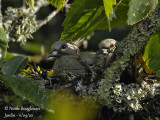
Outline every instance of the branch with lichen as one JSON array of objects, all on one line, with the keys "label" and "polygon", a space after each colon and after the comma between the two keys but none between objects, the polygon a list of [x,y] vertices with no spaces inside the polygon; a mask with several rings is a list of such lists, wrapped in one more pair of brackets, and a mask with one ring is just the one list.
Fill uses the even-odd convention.
[{"label": "branch with lichen", "polygon": [[3,17],[3,25],[4,29],[6,32],[8,36],[8,38],[10,41],[14,41],[19,42],[22,44],[24,44],[27,40],[28,39],[32,38],[32,32],[33,34],[36,30],[37,23],[36,20],[36,16],[33,14],[32,14],[24,8],[15,8],[7,7],[9,8],[5,11],[5,15]]},{"label": "branch with lichen", "polygon": [[32,35],[38,29],[44,25],[56,16],[56,15],[59,11],[58,9],[54,11],[50,14],[48,15],[46,19],[40,21],[36,20],[36,15],[35,15],[41,7],[48,5],[48,4],[49,3],[44,0],[38,0],[34,9],[33,11],[31,8],[26,9],[25,7],[19,8],[14,8],[8,7],[6,11],[5,10],[5,15],[3,15],[3,26],[8,36],[8,38],[10,41],[17,42],[21,42],[19,43],[23,44],[28,40],[26,39],[31,39],[33,38]]},{"label": "branch with lichen", "polygon": [[[153,34],[159,30],[160,22],[160,7],[157,7],[151,14],[135,27],[132,30],[129,35],[120,42],[118,43],[116,51],[116,59],[112,64],[105,72],[105,77],[99,82],[98,95],[101,100],[102,103],[108,107],[113,108],[115,111],[118,107],[119,111],[129,109],[127,110],[132,110],[136,111],[141,109],[142,107],[140,103],[141,98],[145,98],[149,96],[149,93],[143,89],[139,89],[145,83],[141,83],[141,85],[140,85],[136,83],[127,85],[123,85],[119,83],[121,73],[123,72],[128,65],[128,63],[131,59],[131,56],[133,56],[146,45],[147,42]],[[150,86],[147,82],[146,84],[150,89],[150,93],[153,88],[155,91],[153,95],[155,95],[160,94],[159,91],[158,93],[160,84],[156,85],[152,84]],[[116,90],[121,88],[122,88],[122,93],[118,90],[120,92],[115,92]],[[129,101],[129,95],[132,95]],[[123,100],[123,102],[118,102],[119,101],[120,101]],[[133,93],[138,93],[134,95],[133,94]],[[121,86],[120,88],[116,87]],[[130,90],[132,91],[130,94]],[[140,94],[138,94],[139,92],[140,90]],[[125,105],[121,105],[124,104],[125,101]]]}]

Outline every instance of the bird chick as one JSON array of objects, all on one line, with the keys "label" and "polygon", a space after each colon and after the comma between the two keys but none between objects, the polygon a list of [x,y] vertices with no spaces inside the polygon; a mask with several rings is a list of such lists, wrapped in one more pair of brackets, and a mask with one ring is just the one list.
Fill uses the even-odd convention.
[{"label": "bird chick", "polygon": [[100,51],[101,49],[102,51],[101,52],[105,51],[103,52],[107,54],[109,53],[113,53],[116,47],[116,45],[117,41],[113,39],[104,39],[106,40],[102,40],[99,44]]},{"label": "bird chick", "polygon": [[106,40],[102,40],[99,44],[99,49],[100,49],[97,53],[98,57],[99,56],[97,61],[97,65],[98,64],[106,68],[107,67],[111,64],[115,57],[114,51],[115,51],[117,41],[113,39],[104,39]]},{"label": "bird chick", "polygon": [[47,57],[55,57],[56,59],[55,58],[54,69],[54,75],[60,75],[64,73],[68,74],[69,73],[76,75],[77,74],[87,74],[89,70],[89,68],[87,66],[82,60],[79,55],[80,50],[79,49],[76,45],[68,43],[65,41],[59,41],[55,42],[51,47],[52,49],[52,53],[46,56]]}]

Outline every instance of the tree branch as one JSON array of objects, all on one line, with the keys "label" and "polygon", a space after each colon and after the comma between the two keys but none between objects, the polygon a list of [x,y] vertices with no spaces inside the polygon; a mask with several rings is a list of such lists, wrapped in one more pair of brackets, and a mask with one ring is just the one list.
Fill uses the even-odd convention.
[{"label": "tree branch", "polygon": [[33,12],[34,14],[38,12],[41,7],[46,6],[49,4],[46,0],[39,0],[36,2],[36,6],[34,8]]},{"label": "tree branch", "polygon": [[60,10],[58,9],[56,9],[56,10],[52,12],[52,13],[47,16],[47,18],[39,22],[38,27],[37,25],[37,29],[38,29],[44,25],[57,15],[57,12],[58,14]]}]

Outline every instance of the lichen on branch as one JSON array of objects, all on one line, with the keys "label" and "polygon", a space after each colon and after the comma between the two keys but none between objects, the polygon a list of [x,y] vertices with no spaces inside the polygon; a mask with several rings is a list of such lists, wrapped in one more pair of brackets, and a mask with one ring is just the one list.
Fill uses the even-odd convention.
[{"label": "lichen on branch", "polygon": [[[117,45],[116,53],[116,58],[115,60],[110,67],[105,70],[105,75],[103,79],[99,82],[98,95],[100,97],[102,104],[107,105],[107,107],[109,107],[117,110],[117,106],[119,111],[129,109],[127,110],[132,110],[136,111],[141,109],[142,107],[140,103],[141,98],[143,97],[147,98],[150,94],[146,93],[144,89],[142,89],[142,93],[144,92],[145,94],[140,94],[136,96],[132,95],[130,101],[128,98],[130,89],[134,91],[132,92],[138,93],[138,91],[142,85],[143,84],[142,82],[140,86],[138,83],[134,83],[134,84],[131,88],[130,85],[132,84],[127,85],[123,85],[123,86],[122,89],[123,93],[118,94],[114,92],[118,85],[122,86],[122,84],[119,83],[120,77],[122,73],[128,65],[129,62],[134,55],[140,50],[145,47],[145,46],[147,42],[153,34],[159,30],[160,22],[160,7],[157,7],[150,15],[133,28],[129,35],[120,42]],[[148,85],[148,83],[146,83],[148,87],[150,87],[154,86],[153,89],[155,89],[154,96],[160,93],[158,91],[160,85],[156,85],[152,84],[153,85]],[[117,100],[122,101],[120,105],[117,101]],[[125,90],[126,88],[126,93],[124,93],[124,88]],[[125,106],[124,104],[123,102],[125,102]]]},{"label": "lichen on branch", "polygon": [[36,30],[37,25],[36,20],[36,16],[30,12],[28,11],[24,8],[15,8],[7,7],[9,8],[5,11],[5,15],[3,17],[3,26],[5,30],[8,35],[9,40],[15,42],[13,41],[20,42],[23,44],[28,40],[26,39],[31,39],[32,37],[32,32],[33,34]]}]

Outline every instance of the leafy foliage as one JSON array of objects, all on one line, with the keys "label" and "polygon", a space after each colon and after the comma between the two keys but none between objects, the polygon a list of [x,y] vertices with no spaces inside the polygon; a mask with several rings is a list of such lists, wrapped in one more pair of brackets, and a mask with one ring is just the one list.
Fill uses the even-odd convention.
[{"label": "leafy foliage", "polygon": [[73,26],[74,26],[79,19],[88,12],[91,11],[96,8],[100,6],[101,5],[103,5],[102,1],[96,0],[91,0],[93,1],[87,0],[75,0],[71,5],[71,10],[67,13],[66,18],[63,23],[63,26],[67,27],[65,28],[69,28]]},{"label": "leafy foliage", "polygon": [[21,56],[17,56],[15,57],[14,57],[10,59],[3,65],[2,70],[1,70],[3,74],[7,75],[11,75],[18,74],[20,71],[24,69],[28,62],[28,58]]},{"label": "leafy foliage", "polygon": [[1,66],[6,55],[8,43],[7,37],[5,32],[3,28],[1,26],[0,31],[0,66]]},{"label": "leafy foliage", "polygon": [[13,92],[17,95],[21,97],[25,100],[27,100],[34,104],[43,109],[47,109],[48,108],[47,106],[49,95],[52,93],[48,90],[43,88],[43,86],[37,81],[36,81],[33,79],[25,77],[6,76],[0,76],[0,77],[3,81],[6,86],[12,88]]},{"label": "leafy foliage", "polygon": [[85,37],[94,30],[95,30],[95,29],[105,18],[104,13],[104,9],[102,5],[101,7],[100,7],[88,12],[80,18],[80,20],[68,31],[69,30],[64,31],[61,37],[62,40],[66,39],[69,40],[74,40],[81,39]]},{"label": "leafy foliage", "polygon": [[59,9],[62,9],[64,5],[65,0],[47,0],[49,3]]},{"label": "leafy foliage", "polygon": [[26,0],[26,3],[33,9],[34,9],[34,5],[35,1],[33,0]]},{"label": "leafy foliage", "polygon": [[[64,28],[64,30],[61,37],[61,40],[75,40],[80,39],[85,37],[93,31],[97,29],[105,29],[117,27],[123,25],[127,23],[129,24],[133,24],[138,22],[144,18],[152,11],[155,9],[158,2],[159,1],[155,0],[151,1],[147,0],[140,2],[137,0],[136,1],[132,0],[133,1],[128,0],[124,0],[120,2],[120,4],[115,7],[115,9],[116,19],[114,19],[111,21],[107,20],[109,19],[109,14],[113,13],[113,5],[117,4],[115,0],[108,0],[110,1],[103,0],[104,3],[101,2],[103,1],[93,0],[92,2],[88,0],[75,0],[73,4],[71,6],[71,10],[67,14],[66,19],[65,19],[63,24]],[[98,8],[105,9],[100,12],[96,14],[96,11]],[[98,21],[94,22],[92,22],[96,20]],[[101,7],[104,5],[104,8]],[[110,25],[108,24],[110,21]],[[143,12],[142,10],[143,8]],[[106,16],[105,14],[106,12]],[[127,15],[128,13],[128,17]]]},{"label": "leafy foliage", "polygon": [[79,38],[83,38],[84,37],[94,30],[101,21],[105,18],[105,14],[103,5],[102,1],[92,0],[93,1],[87,0],[75,0],[75,2],[71,5],[71,9],[67,14],[67,16],[63,23],[64,28],[64,32],[62,33],[61,40],[75,40]]},{"label": "leafy foliage", "polygon": [[158,1],[156,0],[141,0],[143,1],[135,0],[131,0],[129,4],[128,18],[127,23],[131,25],[132,25],[138,22],[143,19],[147,16],[148,16],[149,13],[155,9],[158,3]]},{"label": "leafy foliage", "polygon": [[21,56],[17,56],[10,59],[3,65],[2,70],[1,70],[4,75],[3,76],[1,75],[0,77],[3,81],[6,86],[12,88],[13,92],[17,95],[21,97],[25,100],[27,100],[34,104],[43,109],[48,109],[47,104],[48,104],[48,100],[50,96],[51,91],[44,89],[44,88],[43,84],[40,84],[40,82],[36,81],[33,79],[25,77],[20,77],[12,76],[19,73],[20,73],[21,70],[23,70],[28,62],[28,58]]},{"label": "leafy foliage", "polygon": [[[111,11],[109,12],[108,9],[110,10],[111,9],[112,11],[112,8],[106,8],[106,5],[104,9],[104,5],[102,1],[96,0],[91,0],[93,1],[87,0],[75,0],[73,4],[71,6],[71,10],[67,13],[66,18],[63,23],[64,29],[64,30],[61,36],[61,40],[75,40],[80,39],[85,37],[93,31],[97,29],[108,29],[109,27],[108,23],[109,21],[106,16],[105,11],[107,11],[107,14],[109,15],[108,13],[111,13]],[[116,18],[109,22],[111,22],[111,28],[112,28],[126,24],[127,17],[127,13],[129,0],[123,0],[115,9]],[[111,7],[113,5],[109,4]],[[115,3],[116,2],[112,2],[110,3]]]},{"label": "leafy foliage", "polygon": [[155,72],[157,76],[160,77],[160,51],[159,53],[160,49],[160,37],[158,32],[157,34],[153,35],[150,39],[146,47],[145,46],[145,51],[143,57],[144,61],[147,60],[146,64],[147,64],[150,69],[153,70],[154,74]]}]

